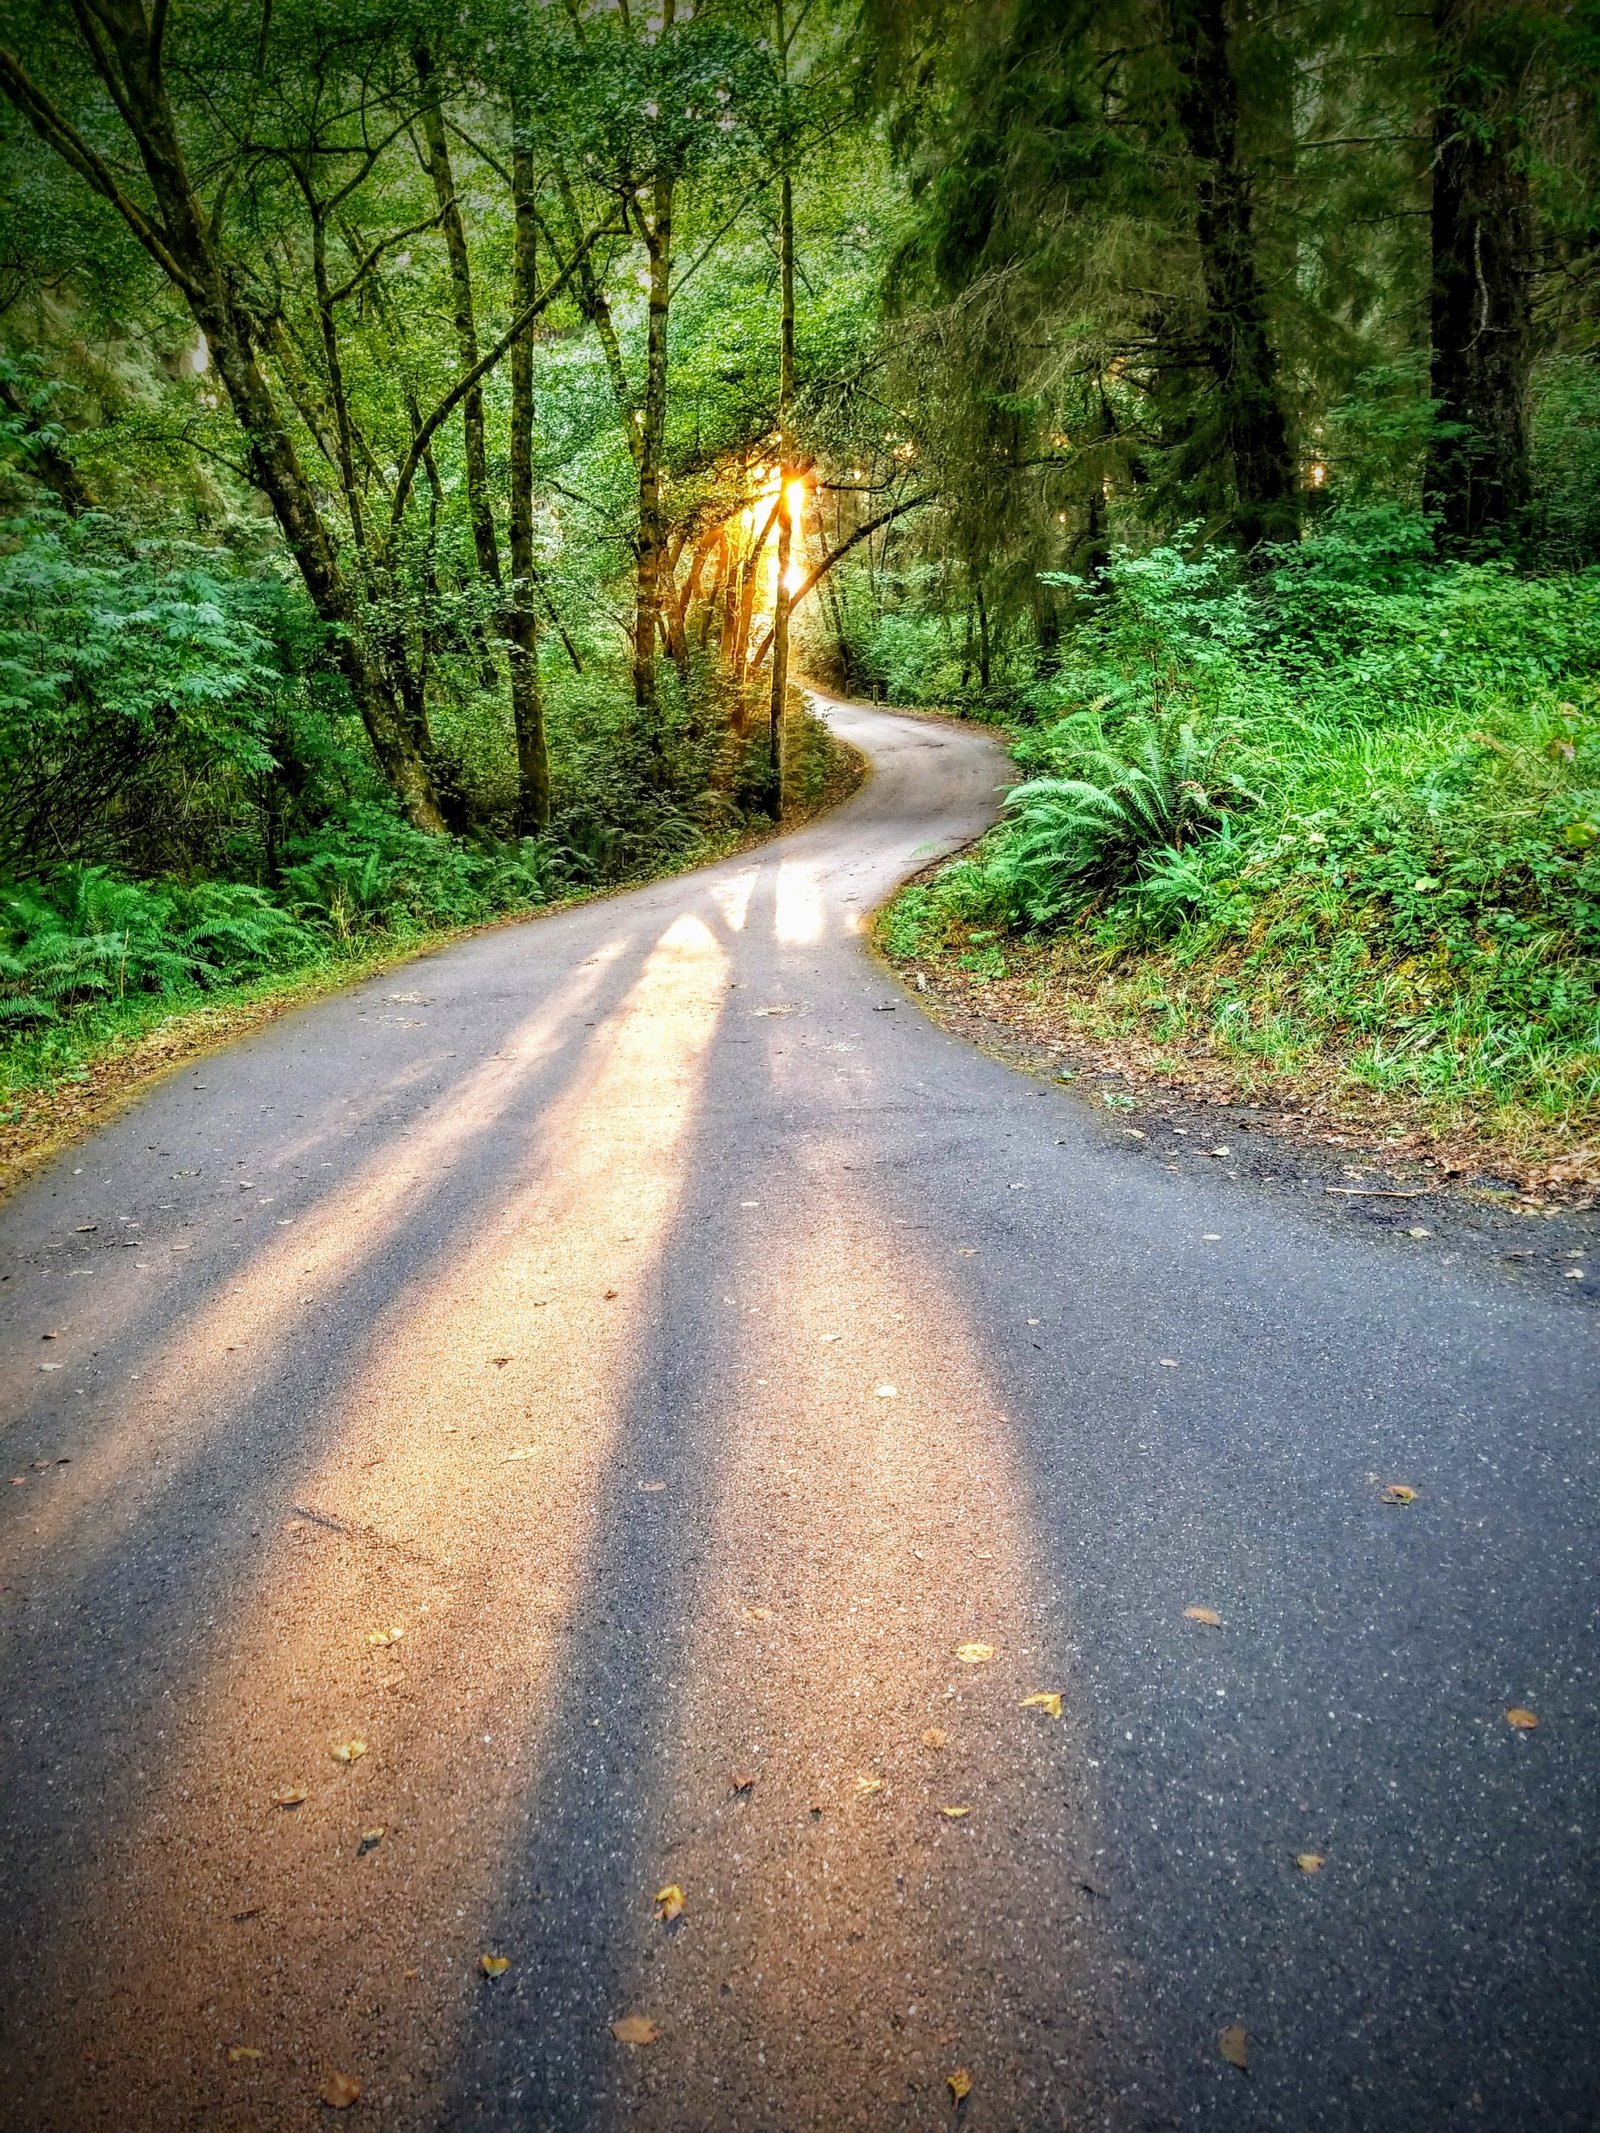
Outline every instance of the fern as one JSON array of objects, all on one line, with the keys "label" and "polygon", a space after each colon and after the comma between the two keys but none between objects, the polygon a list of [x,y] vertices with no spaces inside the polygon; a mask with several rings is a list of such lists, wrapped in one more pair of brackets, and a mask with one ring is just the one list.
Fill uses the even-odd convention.
[{"label": "fern", "polygon": [[1034,777],[1008,794],[1009,821],[993,840],[982,863],[984,886],[995,904],[1035,926],[1049,926],[1112,892],[1138,884],[1148,873],[1199,840],[1216,835],[1227,825],[1232,810],[1255,802],[1238,779],[1218,772],[1222,742],[1203,740],[1190,723],[1130,724],[1124,749],[1113,747],[1096,717],[1085,713],[1061,722],[1052,736],[1053,753],[1064,758],[1074,774]]}]

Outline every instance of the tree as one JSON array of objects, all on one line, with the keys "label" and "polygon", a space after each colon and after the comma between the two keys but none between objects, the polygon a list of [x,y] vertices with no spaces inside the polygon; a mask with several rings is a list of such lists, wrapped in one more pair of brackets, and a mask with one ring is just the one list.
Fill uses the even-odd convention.
[{"label": "tree", "polygon": [[1505,5],[1505,0],[1434,0],[1430,322],[1435,430],[1425,473],[1424,496],[1447,546],[1469,549],[1486,538],[1515,539],[1526,517],[1530,498],[1530,382],[1535,349],[1531,292],[1534,244],[1525,113],[1526,84],[1533,53],[1536,10]]}]

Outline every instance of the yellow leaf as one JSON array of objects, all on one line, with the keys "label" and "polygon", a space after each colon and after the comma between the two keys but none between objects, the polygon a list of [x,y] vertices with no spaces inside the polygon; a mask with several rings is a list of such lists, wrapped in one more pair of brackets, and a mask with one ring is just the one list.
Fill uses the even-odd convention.
[{"label": "yellow leaf", "polygon": [[359,1759],[367,1753],[367,1743],[357,1738],[334,1744],[330,1751],[333,1758],[343,1763],[349,1764]]},{"label": "yellow leaf", "polygon": [[1319,1873],[1325,1863],[1324,1856],[1310,1851],[1295,1855],[1295,1863],[1302,1872],[1308,1875]]},{"label": "yellow leaf", "polygon": [[610,2024],[612,2036],[618,2041],[629,2046],[640,2047],[651,2045],[658,2040],[660,2033],[657,2027],[649,2018],[639,2015],[629,2015]]},{"label": "yellow leaf", "polygon": [[1505,1714],[1508,1723],[1517,1730],[1535,1730],[1540,1722],[1536,1715],[1530,1710],[1524,1707],[1516,1706],[1508,1709]]},{"label": "yellow leaf", "polygon": [[995,1648],[989,1643],[973,1642],[957,1645],[954,1655],[964,1664],[973,1665],[987,1662],[993,1657]]},{"label": "yellow leaf", "polygon": [[260,2048],[237,2045],[229,2048],[228,2057],[230,2063],[235,2064],[259,2061],[264,2056]]},{"label": "yellow leaf", "polygon": [[657,1891],[654,1899],[656,1919],[671,1924],[684,1912],[686,1900],[682,1888],[676,1884],[670,1884]]},{"label": "yellow leaf", "polygon": [[1380,1500],[1383,1504],[1393,1506],[1404,1506],[1413,1503],[1416,1498],[1416,1490],[1404,1484],[1389,1484],[1380,1489]]},{"label": "yellow leaf", "polygon": [[928,1728],[921,1736],[923,1745],[930,1749],[941,1750],[947,1745],[948,1735],[942,1728]]},{"label": "yellow leaf", "polygon": [[367,1641],[370,1646],[377,1648],[387,1647],[401,1641],[404,1635],[403,1627],[395,1625],[368,1630]]},{"label": "yellow leaf", "polygon": [[1019,1708],[1044,1710],[1051,1718],[1059,1720],[1062,1716],[1062,1696],[1060,1692],[1041,1692],[1033,1693],[1021,1700]]},{"label": "yellow leaf", "polygon": [[509,1968],[509,1958],[483,1953],[480,1957],[480,1968],[487,1977],[494,1978],[503,1975]]},{"label": "yellow leaf", "polygon": [[946,2083],[958,2105],[972,2092],[972,2079],[969,2069],[960,2067],[946,2077]]},{"label": "yellow leaf", "polygon": [[858,1775],[855,1782],[857,1793],[863,1795],[874,1794],[882,1790],[883,1782],[882,1777]]},{"label": "yellow leaf", "polygon": [[1220,1614],[1208,1607],[1195,1605],[1185,1608],[1183,1612],[1185,1618],[1207,1626],[1222,1627]]},{"label": "yellow leaf", "polygon": [[971,1811],[970,1807],[966,1805],[943,1805],[939,1811],[944,1818],[952,1820],[958,1820],[967,1817]]},{"label": "yellow leaf", "polygon": [[1248,2069],[1248,2039],[1246,2030],[1242,2025],[1230,2024],[1221,2031],[1218,2040],[1218,2050],[1228,2063],[1241,2070]]},{"label": "yellow leaf", "polygon": [[773,1620],[773,1610],[763,1606],[750,1606],[743,1610],[745,1620],[752,1623],[763,1623]]},{"label": "yellow leaf", "polygon": [[303,1803],[308,1796],[305,1788],[298,1786],[284,1786],[277,1789],[272,1796],[273,1803],[283,1808],[293,1808]]},{"label": "yellow leaf", "polygon": [[345,2073],[336,2071],[329,2074],[321,2090],[322,2101],[335,2109],[345,2109],[354,2104],[362,2093],[361,2083]]}]

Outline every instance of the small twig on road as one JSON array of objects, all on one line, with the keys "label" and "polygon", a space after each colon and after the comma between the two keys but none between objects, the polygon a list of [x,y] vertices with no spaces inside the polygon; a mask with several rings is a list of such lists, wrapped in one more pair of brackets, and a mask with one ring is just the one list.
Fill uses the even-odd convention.
[{"label": "small twig on road", "polygon": [[1355,1196],[1406,1198],[1424,1196],[1438,1190],[1438,1186],[1401,1190],[1329,1185],[1324,1188],[1326,1192]]}]

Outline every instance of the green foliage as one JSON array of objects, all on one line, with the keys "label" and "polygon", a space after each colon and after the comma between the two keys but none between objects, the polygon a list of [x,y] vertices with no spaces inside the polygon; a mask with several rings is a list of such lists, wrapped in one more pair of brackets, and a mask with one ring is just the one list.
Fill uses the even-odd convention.
[{"label": "green foliage", "polygon": [[0,894],[0,1024],[12,1030],[57,1018],[84,1005],[148,993],[170,997],[309,961],[317,944],[312,928],[249,884],[204,883],[192,888],[118,880],[99,867],[67,867],[45,882],[20,885]]},{"label": "green foliage", "polygon": [[[996,925],[1039,934],[1073,927],[1079,950],[1105,971],[1148,974],[1139,998],[1185,1000],[1221,1043],[1244,1053],[1320,1041],[1346,1045],[1365,1076],[1387,1086],[1500,1092],[1555,1106],[1600,1083],[1600,572],[1530,580],[1499,566],[1433,564],[1421,529],[1388,509],[1335,518],[1319,536],[1248,576],[1213,554],[1160,550],[1115,561],[1055,677],[1034,690],[1039,721],[1016,750],[1031,776],[1011,794],[1007,818],[979,850],[897,904],[886,937],[893,953],[967,944]],[[1153,1010],[1158,1035],[1177,1008]]]},{"label": "green foliage", "polygon": [[1220,771],[1221,742],[1202,742],[1190,723],[1131,721],[1113,747],[1095,713],[1079,713],[1059,722],[1049,733],[1050,755],[1070,766],[1072,774],[1030,778],[1008,794],[1009,831],[994,841],[984,863],[975,870],[987,905],[1034,926],[1049,925],[1115,891],[1139,892],[1159,877],[1158,899],[1171,902],[1186,846],[1230,827],[1232,810],[1255,799],[1236,777]]}]

